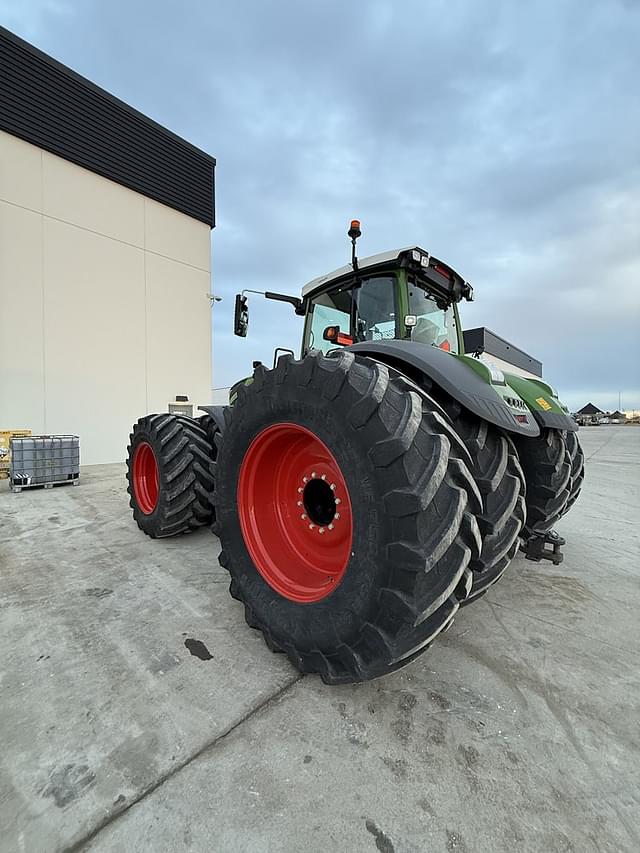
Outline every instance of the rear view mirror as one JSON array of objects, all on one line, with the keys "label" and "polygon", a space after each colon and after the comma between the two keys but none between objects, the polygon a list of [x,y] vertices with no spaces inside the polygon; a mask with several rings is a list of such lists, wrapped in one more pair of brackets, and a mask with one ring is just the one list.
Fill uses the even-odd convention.
[{"label": "rear view mirror", "polygon": [[247,297],[241,294],[237,294],[235,297],[234,324],[234,334],[241,337],[246,337],[247,335],[249,321],[248,304]]}]

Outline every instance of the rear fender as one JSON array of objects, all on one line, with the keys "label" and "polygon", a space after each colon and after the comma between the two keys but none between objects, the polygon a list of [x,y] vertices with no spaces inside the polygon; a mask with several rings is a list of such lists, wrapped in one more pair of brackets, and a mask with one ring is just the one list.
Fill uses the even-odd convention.
[{"label": "rear fender", "polygon": [[391,340],[387,341],[357,343],[347,348],[358,355],[369,356],[391,366],[415,380],[425,375],[451,397],[475,415],[511,433],[534,438],[540,434],[540,427],[518,396],[517,392],[504,382],[494,381],[490,368],[482,362],[467,356],[457,356],[430,345],[409,341]]}]

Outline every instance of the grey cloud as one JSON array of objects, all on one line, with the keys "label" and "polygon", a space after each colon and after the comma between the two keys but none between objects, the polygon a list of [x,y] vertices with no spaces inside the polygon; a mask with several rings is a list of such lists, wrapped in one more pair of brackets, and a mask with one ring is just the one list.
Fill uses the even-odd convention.
[{"label": "grey cloud", "polygon": [[527,4],[455,2],[292,3],[226,2],[207,4],[58,3],[49,1],[11,7],[6,25],[217,157],[218,226],[213,234],[214,290],[225,298],[214,310],[214,385],[226,385],[248,372],[254,356],[268,362],[275,344],[297,347],[302,325],[287,307],[253,300],[250,338],[243,341],[231,335],[232,293],[245,287],[296,292],[306,280],[344,262],[348,251],[344,227],[353,214],[364,220],[363,253],[416,242],[448,260],[475,284],[479,302],[464,308],[466,325],[486,324],[543,360],[548,379],[578,406],[584,393],[604,407],[620,386],[629,397],[625,405],[640,407],[638,374],[640,158],[640,11],[636,4],[607,1]]}]

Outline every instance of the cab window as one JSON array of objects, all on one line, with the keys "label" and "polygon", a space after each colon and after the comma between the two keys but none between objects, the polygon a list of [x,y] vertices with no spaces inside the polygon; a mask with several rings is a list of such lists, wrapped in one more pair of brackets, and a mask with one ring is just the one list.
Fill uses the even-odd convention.
[{"label": "cab window", "polygon": [[433,345],[450,352],[458,353],[458,341],[454,310],[450,308],[445,310],[439,307],[429,293],[416,285],[410,283],[409,290],[409,312],[417,318],[416,324],[411,331],[411,341]]},{"label": "cab window", "polygon": [[325,329],[329,326],[339,326],[340,331],[350,336],[351,332],[352,290],[342,290],[322,294],[313,300],[308,344],[306,349],[317,349],[325,353],[336,346],[335,342],[324,340],[323,335]]},{"label": "cab window", "polygon": [[391,276],[382,276],[364,280],[357,290],[357,341],[372,341],[384,339],[392,339],[396,337],[396,318],[394,296],[395,277]]}]

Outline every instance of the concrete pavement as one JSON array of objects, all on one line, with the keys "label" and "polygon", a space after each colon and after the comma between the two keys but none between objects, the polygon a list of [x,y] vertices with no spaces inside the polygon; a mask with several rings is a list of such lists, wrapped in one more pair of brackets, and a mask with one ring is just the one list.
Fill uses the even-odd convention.
[{"label": "concrete pavement", "polygon": [[640,634],[637,615],[640,604],[640,428],[614,426],[584,429],[579,433],[588,458],[585,488],[575,507],[558,528],[569,540],[559,567],[516,559],[506,576],[482,600],[460,613],[450,631],[408,669],[367,685],[328,688],[315,677],[301,677],[281,656],[271,654],[228,594],[226,573],[217,566],[218,541],[206,530],[184,538],[154,542],[141,535],[130,518],[121,465],[85,468],[81,486],[10,494],[0,481],[0,636],[2,651],[0,692],[0,851],[189,851],[437,851],[463,853],[517,851],[637,851],[640,847]]}]

